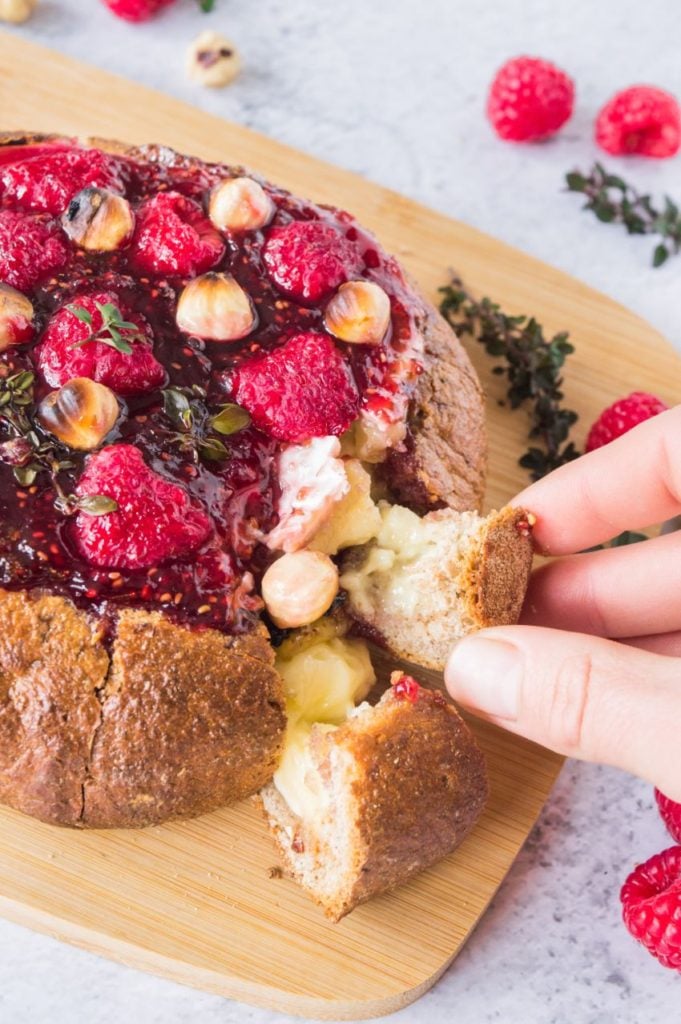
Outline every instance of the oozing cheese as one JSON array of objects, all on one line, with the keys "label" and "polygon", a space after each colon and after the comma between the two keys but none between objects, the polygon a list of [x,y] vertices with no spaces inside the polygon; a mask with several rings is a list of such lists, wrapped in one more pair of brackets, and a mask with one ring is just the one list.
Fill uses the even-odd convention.
[{"label": "oozing cheese", "polygon": [[313,725],[330,730],[342,723],[369,691],[376,679],[366,645],[358,640],[323,636],[306,644],[304,639],[298,644],[293,641],[281,647],[276,664],[286,687],[288,723],[284,753],[279,767],[274,776],[275,785],[293,812],[302,817],[312,817],[320,812],[325,802],[325,795],[320,786],[317,773],[310,770],[309,741]]},{"label": "oozing cheese", "polygon": [[329,519],[315,535],[309,545],[311,549],[332,555],[347,547],[365,544],[376,535],[381,525],[381,518],[378,508],[371,497],[371,478],[358,459],[347,459],[344,463],[346,476],[350,486],[349,492],[333,508]]}]

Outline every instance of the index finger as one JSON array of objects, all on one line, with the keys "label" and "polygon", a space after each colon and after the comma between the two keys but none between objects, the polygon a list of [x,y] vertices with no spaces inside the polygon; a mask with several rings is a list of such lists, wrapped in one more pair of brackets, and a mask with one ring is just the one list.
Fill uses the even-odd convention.
[{"label": "index finger", "polygon": [[510,504],[526,508],[538,517],[533,533],[538,548],[545,554],[556,555],[577,552],[610,539],[627,529],[636,530],[655,524],[678,514],[681,510],[681,405],[643,423],[616,440],[560,468],[524,490]]}]

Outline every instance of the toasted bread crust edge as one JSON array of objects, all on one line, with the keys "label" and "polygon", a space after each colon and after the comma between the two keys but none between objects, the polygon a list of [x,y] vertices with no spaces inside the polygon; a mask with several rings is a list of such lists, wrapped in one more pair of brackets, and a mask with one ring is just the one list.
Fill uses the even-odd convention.
[{"label": "toasted bread crust edge", "polygon": [[340,747],[353,760],[355,768],[352,795],[355,811],[351,863],[339,866],[339,887],[332,896],[323,896],[312,886],[306,885],[300,857],[291,846],[314,842],[314,832],[288,812],[273,786],[269,786],[262,802],[270,829],[290,872],[332,920],[338,921],[362,903],[401,884],[455,850],[470,832],[486,804],[489,790],[484,758],[473,736],[453,706],[425,689],[415,705],[397,698],[388,690],[377,706],[353,717],[336,731],[319,738],[315,758],[322,774],[329,772],[329,750]]},{"label": "toasted bread crust edge", "polygon": [[108,646],[100,623],[62,597],[0,590],[0,801],[49,823],[77,827],[139,827],[207,812],[255,792],[270,779],[281,754],[286,721],[283,683],[274,668],[274,655],[264,626],[246,636],[228,637],[214,630],[191,631],[152,612],[125,609],[118,616],[116,635]]}]

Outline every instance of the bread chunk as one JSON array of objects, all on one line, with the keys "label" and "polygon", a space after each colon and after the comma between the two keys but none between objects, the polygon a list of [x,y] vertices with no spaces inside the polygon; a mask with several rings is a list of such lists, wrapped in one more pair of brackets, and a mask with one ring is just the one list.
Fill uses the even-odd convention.
[{"label": "bread chunk", "polygon": [[408,509],[382,504],[382,526],[375,541],[346,553],[340,583],[348,594],[347,609],[363,631],[389,649],[391,654],[430,669],[442,670],[455,642],[478,628],[516,623],[525,597],[533,553],[527,512],[509,507],[484,518],[473,512],[459,512],[449,509],[433,511],[421,519]]}]

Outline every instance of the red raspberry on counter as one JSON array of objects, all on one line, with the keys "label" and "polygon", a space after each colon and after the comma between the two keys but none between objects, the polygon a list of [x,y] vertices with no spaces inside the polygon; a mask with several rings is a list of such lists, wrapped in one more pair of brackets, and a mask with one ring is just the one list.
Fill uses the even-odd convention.
[{"label": "red raspberry on counter", "polygon": [[56,147],[53,152],[46,151],[17,163],[4,166],[0,172],[0,195],[13,205],[26,209],[58,215],[65,211],[71,198],[78,192],[87,187],[107,188],[118,193],[125,193],[123,163],[98,150],[73,148],[67,149]]},{"label": "red raspberry on counter", "polygon": [[303,332],[290,337],[284,345],[264,355],[254,358],[240,366],[233,375],[232,386],[235,401],[248,410],[255,426],[270,436],[280,440],[299,443],[318,436],[341,435],[359,413],[359,395],[350,368],[329,337],[315,332]]},{"label": "red raspberry on counter", "polygon": [[570,117],[573,110],[575,90],[573,81],[567,74],[550,62],[537,58],[522,56],[508,61],[497,71],[490,88],[487,103],[487,115],[497,135],[504,140],[517,141],[530,141],[544,139],[556,133]]},{"label": "red raspberry on counter", "polygon": [[196,202],[176,192],[161,192],[143,204],[137,212],[137,225],[131,248],[132,259],[142,271],[156,275],[171,275],[188,276],[200,274],[213,268],[223,257],[225,250],[223,239]]},{"label": "red raspberry on counter", "polygon": [[620,894],[625,925],[634,938],[641,943],[666,967],[681,971],[681,846],[674,846],[652,857],[643,864],[637,866],[624,883]]},{"label": "red raspberry on counter", "polygon": [[655,794],[660,814],[671,836],[677,843],[681,843],[681,804],[677,803],[666,796],[656,789]]},{"label": "red raspberry on counter", "polygon": [[668,406],[657,397],[644,392],[634,392],[628,396],[618,400],[602,412],[589,431],[584,449],[588,452],[607,444],[632,429],[640,423],[667,410]]},{"label": "red raspberry on counter", "polygon": [[645,85],[636,85],[617,93],[607,102],[598,115],[595,126],[595,138],[598,145],[607,152],[614,155],[638,154],[658,158],[670,157],[677,153],[681,144],[681,112],[676,97],[661,89]]},{"label": "red raspberry on counter", "polygon": [[146,21],[155,16],[159,11],[175,2],[175,0],[102,0],[105,4],[115,15],[124,20],[137,23]]},{"label": "red raspberry on counter", "polygon": [[271,279],[283,293],[303,303],[314,303],[320,301],[341,284],[360,273],[364,265],[359,248],[334,227],[321,221],[294,221],[284,226],[274,227],[269,231],[263,253],[264,261]]},{"label": "red raspberry on counter", "polygon": [[94,340],[78,345],[102,328],[103,319],[96,303],[121,305],[117,294],[104,292],[90,295],[78,295],[68,304],[87,311],[93,319],[91,326],[78,319],[68,306],[63,307],[51,317],[41,341],[34,353],[37,367],[45,382],[52,388],[60,387],[75,377],[85,377],[107,386],[121,396],[140,394],[160,387],[166,379],[166,371],[153,354],[151,328],[141,316],[126,313],[126,318],[139,327],[146,340],[132,340],[132,354],[121,352],[102,341]]},{"label": "red raspberry on counter", "polygon": [[107,447],[90,456],[76,488],[77,496],[103,495],[117,502],[118,510],[102,515],[77,514],[73,528],[74,543],[81,556],[92,566],[133,570],[156,566],[171,558],[180,558],[192,552],[206,540],[211,530],[210,519],[182,487],[167,480],[147,466],[140,451],[132,445],[119,444]]},{"label": "red raspberry on counter", "polygon": [[32,216],[7,210],[0,210],[0,281],[24,292],[28,291],[43,278],[61,269],[68,262],[69,252],[58,225],[43,216]]}]

